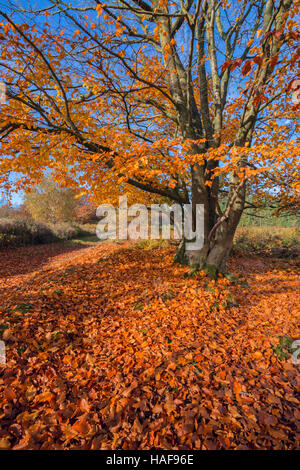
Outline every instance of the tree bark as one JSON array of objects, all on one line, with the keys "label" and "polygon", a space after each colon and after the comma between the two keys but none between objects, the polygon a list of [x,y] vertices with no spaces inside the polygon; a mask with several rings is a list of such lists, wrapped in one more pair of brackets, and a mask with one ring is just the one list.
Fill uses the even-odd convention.
[{"label": "tree bark", "polygon": [[[214,180],[211,187],[202,184],[200,168],[195,168],[193,175],[193,181],[192,202],[194,207],[198,204],[204,204],[204,242],[203,247],[199,250],[185,250],[186,241],[183,240],[178,250],[175,261],[183,264],[187,264],[196,268],[205,270],[210,277],[216,278],[219,273],[226,273],[226,262],[231,251],[235,232],[243,212],[245,201],[245,181],[240,181],[235,174],[231,174],[231,179],[228,202],[225,210],[222,216],[218,218],[215,191],[217,191],[218,181]],[[193,228],[195,230],[195,224]]]},{"label": "tree bark", "polygon": [[175,261],[179,263],[196,267],[196,268],[205,270],[210,277],[216,278],[218,273],[224,274],[226,271],[226,262],[231,251],[235,232],[239,222],[242,212],[236,210],[234,220],[230,220],[224,221],[222,225],[217,229],[215,234],[212,238],[204,237],[204,242],[203,247],[199,250],[186,250],[185,247],[186,242],[184,239],[181,243],[175,258]]}]

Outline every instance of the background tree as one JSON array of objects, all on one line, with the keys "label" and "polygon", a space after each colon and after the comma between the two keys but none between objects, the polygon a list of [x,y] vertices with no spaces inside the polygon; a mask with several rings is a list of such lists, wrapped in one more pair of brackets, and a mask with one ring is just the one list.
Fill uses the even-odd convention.
[{"label": "background tree", "polygon": [[8,103],[1,106],[2,114],[1,139],[3,155],[9,155],[1,161],[2,183],[7,185],[9,172],[18,170],[24,173],[17,183],[21,188],[40,178],[45,168],[53,168],[69,186],[83,186],[90,189],[96,198],[104,198],[127,186],[181,203],[205,204],[205,241],[203,249],[190,255],[190,263],[214,265],[219,271],[224,269],[235,231],[245,206],[246,192],[258,198],[276,194],[283,206],[294,202],[299,184],[295,171],[296,159],[297,108],[288,97],[296,77],[300,50],[294,47],[298,37],[296,17],[300,3],[289,0],[229,1],[205,0],[169,1],[115,0],[104,6],[97,1],[65,3],[59,0],[42,1],[40,10],[16,10],[14,6],[0,13],[3,19],[2,52],[1,66],[7,89]]},{"label": "background tree", "polygon": [[42,183],[29,193],[25,194],[25,206],[32,218],[36,221],[53,224],[61,222],[69,222],[74,221],[75,217],[76,201],[73,191],[69,189],[60,187],[54,182],[49,179],[45,179]]}]

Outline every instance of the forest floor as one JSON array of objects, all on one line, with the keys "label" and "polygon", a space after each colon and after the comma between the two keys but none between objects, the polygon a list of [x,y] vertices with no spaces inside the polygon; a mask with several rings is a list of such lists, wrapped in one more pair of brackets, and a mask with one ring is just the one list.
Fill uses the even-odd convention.
[{"label": "forest floor", "polygon": [[0,331],[6,347],[7,363],[0,366],[0,449],[10,449],[293,449],[300,448],[299,410],[300,367],[292,363],[293,341],[300,338],[299,324],[300,286],[299,263],[295,260],[237,254],[229,260],[229,271],[235,274],[234,282],[221,278],[216,281],[207,280],[202,272],[193,277],[188,277],[189,268],[173,264],[174,248],[125,243],[121,244],[99,243],[92,245],[69,243],[21,247],[0,252]]}]

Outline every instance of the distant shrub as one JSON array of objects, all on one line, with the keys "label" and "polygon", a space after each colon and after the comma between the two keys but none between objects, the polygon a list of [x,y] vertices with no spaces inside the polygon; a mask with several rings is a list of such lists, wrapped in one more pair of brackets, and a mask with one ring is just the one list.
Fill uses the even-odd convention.
[{"label": "distant shrub", "polygon": [[242,227],[237,230],[234,241],[234,249],[240,251],[247,253],[260,254],[282,258],[289,257],[295,257],[299,256],[300,250],[300,230],[296,227],[270,227],[265,226],[261,227]]},{"label": "distant shrub", "polygon": [[25,204],[21,204],[21,205],[17,207],[13,207],[6,204],[5,204],[1,206],[0,207],[0,219],[5,219],[9,218],[10,219],[21,218],[25,218],[29,217],[29,214],[24,205]]},{"label": "distant shrub", "polygon": [[31,244],[38,244],[49,243],[57,240],[56,236],[49,227],[44,224],[35,222],[29,219],[23,219],[21,218],[11,219],[4,218],[0,220],[0,247],[9,246],[15,246]]},{"label": "distant shrub", "polygon": [[4,234],[9,233],[11,232],[15,224],[14,223],[14,219],[2,218],[0,220],[0,232]]},{"label": "distant shrub", "polygon": [[80,228],[66,222],[59,222],[61,223],[57,223],[50,226],[52,233],[59,239],[69,240],[79,235],[80,233]]},{"label": "distant shrub", "polygon": [[154,240],[150,239],[138,239],[134,244],[135,247],[145,250],[149,250],[169,247],[171,244],[169,240],[163,239]]}]

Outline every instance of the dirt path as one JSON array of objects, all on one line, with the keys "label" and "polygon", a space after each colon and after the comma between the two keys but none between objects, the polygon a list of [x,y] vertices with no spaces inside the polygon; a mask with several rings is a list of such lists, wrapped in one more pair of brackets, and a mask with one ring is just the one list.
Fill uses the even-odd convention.
[{"label": "dirt path", "polygon": [[50,244],[10,248],[6,250],[0,250],[0,295],[4,293],[7,289],[10,289],[11,296],[22,296],[24,289],[28,290],[30,284],[34,285],[37,275],[45,280],[48,274],[58,269],[72,265],[79,265],[83,263],[90,262],[101,256],[123,247],[127,246],[127,243],[104,243],[88,246],[79,244],[77,245],[69,243],[54,243]]}]

